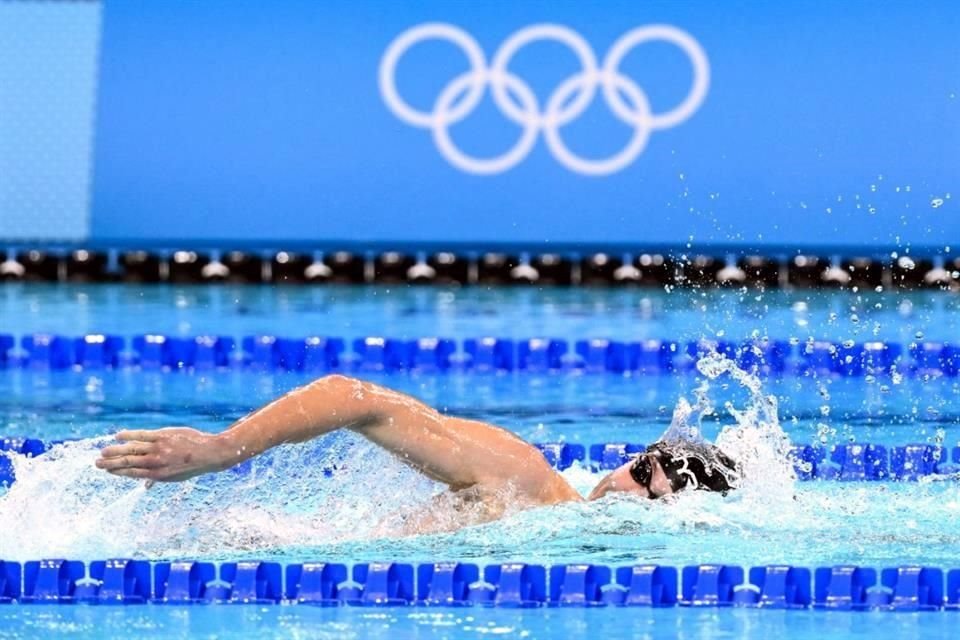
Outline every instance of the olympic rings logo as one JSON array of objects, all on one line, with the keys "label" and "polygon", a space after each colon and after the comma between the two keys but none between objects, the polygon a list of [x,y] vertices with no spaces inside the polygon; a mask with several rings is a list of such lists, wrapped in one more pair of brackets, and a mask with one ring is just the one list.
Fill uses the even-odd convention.
[{"label": "olympic rings logo", "polygon": [[[709,62],[700,44],[686,32],[669,25],[647,25],[632,29],[615,41],[600,66],[592,49],[582,36],[568,27],[548,23],[530,25],[515,32],[497,50],[489,67],[482,49],[472,36],[458,27],[445,23],[424,23],[401,33],[386,49],[379,67],[379,88],[388,108],[401,120],[413,126],[430,130],[437,149],[452,165],[471,174],[492,175],[507,171],[526,159],[542,130],[548,148],[557,161],[572,171],[586,175],[601,176],[615,173],[630,165],[643,151],[652,131],[674,127],[691,117],[704,101],[709,85]],[[637,46],[654,41],[663,41],[675,45],[687,55],[694,69],[692,86],[683,101],[671,110],[661,113],[653,113],[646,93],[633,80],[618,71],[623,58]],[[471,69],[451,80],[439,94],[430,113],[414,109],[401,97],[396,85],[395,73],[398,62],[412,46],[427,40],[445,40],[459,47],[467,57]],[[592,102],[599,88],[616,118],[632,127],[633,132],[626,146],[612,156],[602,159],[587,159],[574,154],[561,137],[560,129],[580,116]],[[482,99],[488,85],[494,102],[504,116],[522,128],[519,140],[502,155],[489,158],[473,157],[460,150],[451,139],[450,127],[468,117]],[[579,59],[581,70],[563,81],[549,97],[543,110],[529,85],[508,69],[511,60],[522,48],[534,42],[552,40],[567,46]]]}]

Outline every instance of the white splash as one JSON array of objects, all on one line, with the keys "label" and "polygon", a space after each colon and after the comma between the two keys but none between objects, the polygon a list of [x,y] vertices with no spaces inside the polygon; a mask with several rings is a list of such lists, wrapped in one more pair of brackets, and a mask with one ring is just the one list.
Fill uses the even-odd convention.
[{"label": "white splash", "polygon": [[[745,409],[725,406],[734,423],[721,432],[716,444],[743,467],[742,487],[725,498],[704,492],[684,492],[669,504],[617,496],[594,503],[574,504],[523,511],[518,502],[503,521],[455,532],[402,538],[416,524],[427,521],[433,530],[449,531],[483,521],[483,514],[373,445],[352,434],[335,434],[304,445],[283,446],[258,459],[249,474],[221,473],[178,484],[158,484],[147,491],[143,482],[114,477],[93,466],[106,437],[63,444],[37,459],[13,456],[18,481],[0,497],[0,559],[19,560],[58,556],[82,559],[112,557],[216,557],[282,554],[292,549],[310,548],[352,554],[372,553],[383,558],[398,553],[454,555],[502,550],[506,557],[537,556],[542,540],[558,538],[567,555],[598,534],[621,536],[620,545],[646,530],[677,531],[702,527],[741,530],[765,505],[792,499],[793,471],[786,456],[788,443],[777,421],[775,400],[762,394],[760,382],[718,354],[710,354],[697,365],[708,381],[696,391],[693,406],[681,398],[666,437],[701,442],[700,418],[716,411],[711,402],[709,382],[728,374],[749,392]],[[601,477],[579,467],[563,473],[584,496]],[[773,516],[790,510],[769,508]]]},{"label": "white splash", "polygon": [[401,527],[404,514],[421,512],[439,487],[392,457],[354,435],[340,434],[305,445],[280,447],[259,460],[248,474],[224,472],[177,484],[158,483],[147,491],[143,482],[114,477],[93,466],[106,437],[65,443],[36,458],[12,455],[17,480],[0,498],[0,520],[5,534],[0,537],[0,558],[16,560],[63,556],[70,558],[208,556],[374,537],[391,523]]},{"label": "white splash", "polygon": [[[670,425],[659,440],[670,446],[677,447],[686,454],[701,458],[707,467],[724,473],[731,485],[737,487],[737,499],[760,499],[764,501],[788,498],[793,493],[796,477],[789,455],[790,443],[779,422],[776,397],[764,394],[760,380],[737,366],[735,362],[712,350],[705,354],[697,363],[697,369],[706,379],[693,392],[695,402],[691,405],[683,396],[678,400]],[[720,451],[736,461],[740,474],[726,473],[726,467],[719,463],[715,452],[704,439],[701,427],[703,417],[718,414],[711,394],[711,382],[727,374],[748,394],[742,409],[729,400],[724,403],[724,411],[734,422],[722,429],[715,442]]]},{"label": "white splash", "polygon": [[[730,375],[748,394],[746,405],[740,410],[728,400],[724,407],[735,423],[724,427],[716,439],[715,445],[739,463],[743,476],[739,494],[743,499],[759,499],[765,502],[781,501],[791,499],[795,489],[796,475],[789,455],[791,443],[780,425],[778,414],[778,404],[775,395],[764,395],[760,379],[741,369],[731,360],[715,352],[710,352],[697,362],[697,368],[708,380],[715,380],[724,374]],[[698,403],[707,401],[708,382],[697,391]]]}]

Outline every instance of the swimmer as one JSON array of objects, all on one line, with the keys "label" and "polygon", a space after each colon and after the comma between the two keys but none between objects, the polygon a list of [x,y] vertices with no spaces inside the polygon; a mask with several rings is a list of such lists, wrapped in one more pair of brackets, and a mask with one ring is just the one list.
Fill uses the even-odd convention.
[{"label": "swimmer", "polygon": [[[546,461],[540,451],[511,432],[483,422],[444,415],[413,398],[375,384],[339,375],[329,375],[296,389],[243,418],[218,435],[184,427],[123,431],[116,436],[121,443],[105,447],[95,465],[117,476],[163,482],[182,481],[206,473],[223,471],[278,445],[304,442],[339,429],[352,430],[397,456],[400,460],[470,501],[486,504],[488,520],[501,516],[508,505],[502,504],[505,494],[530,506],[584,501],[582,496]],[[711,444],[661,441],[607,475],[587,496],[592,501],[612,492],[625,492],[654,500],[688,488],[722,492],[735,488],[739,474],[737,465]]]}]

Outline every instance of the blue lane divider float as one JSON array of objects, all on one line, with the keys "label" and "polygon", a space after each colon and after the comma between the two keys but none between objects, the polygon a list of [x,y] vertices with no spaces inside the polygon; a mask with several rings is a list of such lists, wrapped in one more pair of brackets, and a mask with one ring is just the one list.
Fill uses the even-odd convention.
[{"label": "blue lane divider float", "polygon": [[83,562],[60,559],[48,559],[39,561],[30,561],[23,564],[23,591],[19,601],[26,602],[53,603],[70,602],[74,601],[74,595],[78,585],[86,574],[86,568]]},{"label": "blue lane divider float", "polygon": [[749,574],[749,582],[744,585],[735,586],[733,592],[733,601],[735,605],[783,609],[806,608],[812,603],[811,582],[811,573],[809,568],[773,565],[773,566],[751,568]]},{"label": "blue lane divider float", "polygon": [[82,562],[54,559],[23,563],[23,592],[19,599],[23,602],[54,603],[74,603],[136,604],[145,602],[149,597],[151,568],[149,562],[124,559],[97,561],[86,564]]},{"label": "blue lane divider float", "polygon": [[342,599],[349,604],[370,605],[402,605],[411,603],[414,599],[414,568],[412,564],[385,562],[381,563],[358,564],[353,566],[353,581],[356,585],[348,598]]},{"label": "blue lane divider float", "polygon": [[[888,447],[883,445],[866,443],[849,443],[834,446],[794,445],[790,453],[798,480],[832,480],[853,482],[872,481],[916,481],[931,475],[960,476],[960,446],[948,447],[920,443]],[[585,445],[577,443],[554,442],[534,444],[552,467],[562,471],[576,465],[583,466],[594,472],[603,472],[615,469],[646,449],[645,444],[618,442]],[[60,441],[46,442],[32,438],[0,438],[0,486],[7,486],[15,480],[12,460],[6,453],[33,456],[41,455]],[[231,470],[241,475],[250,473],[256,461],[248,461]]]},{"label": "blue lane divider float", "polygon": [[418,579],[417,600],[425,605],[456,606],[463,606],[470,602],[471,585],[475,585],[480,582],[480,572],[477,565],[454,562],[439,562],[432,564],[422,564],[418,566],[417,573]]},{"label": "blue lane divider float", "polygon": [[15,481],[13,462],[9,454],[20,455],[31,457],[40,455],[48,450],[54,443],[46,443],[38,439],[30,438],[23,438],[5,437],[0,439],[0,487],[8,486]]},{"label": "blue lane divider float", "polygon": [[884,445],[850,443],[830,447],[822,446],[798,445],[793,447],[791,455],[798,478],[804,480],[876,481],[881,480],[914,481],[929,475],[955,475],[960,472],[960,447],[955,446],[949,450],[945,447],[920,443],[892,447],[889,451]]},{"label": "blue lane divider float", "polygon": [[20,563],[0,561],[0,603],[9,603],[15,601],[21,597],[22,589],[22,568]]},{"label": "blue lane divider float", "polygon": [[684,567],[682,573],[682,594],[678,604],[686,606],[731,606],[734,601],[733,596],[735,587],[743,583],[744,573],[741,567],[726,565],[700,565]]},{"label": "blue lane divider float", "polygon": [[345,564],[318,562],[286,565],[284,573],[286,588],[284,592],[287,600],[294,602],[321,605],[334,605],[339,603],[338,596],[338,587],[347,581],[348,569]]},{"label": "blue lane divider float", "polygon": [[637,454],[643,452],[646,448],[644,444],[616,443],[604,443],[602,444],[595,444],[590,446],[590,468],[595,471],[606,470],[613,470],[630,460]]},{"label": "blue lane divider float", "polygon": [[671,607],[677,604],[679,582],[677,569],[673,567],[653,565],[639,565],[631,567],[621,567],[616,569],[616,578],[614,583],[601,587],[601,601],[607,604],[614,605],[660,607]]},{"label": "blue lane divider float", "polygon": [[328,372],[333,371],[386,372],[409,371],[442,373],[447,371],[494,372],[581,372],[589,374],[661,374],[690,371],[701,354],[711,349],[728,356],[744,368],[770,374],[841,376],[887,375],[893,372],[923,376],[960,376],[960,345],[929,341],[916,343],[811,341],[795,344],[781,340],[715,341],[678,341],[649,339],[633,342],[598,339],[568,341],[552,338],[513,339],[494,337],[471,338],[459,343],[453,339],[428,337],[412,340],[373,336],[348,341],[341,338],[316,336],[296,338],[267,335],[246,336],[238,340],[228,336],[200,336],[190,337],[143,334],[127,340],[119,336],[95,334],[78,337],[39,334],[22,337],[18,346],[12,335],[0,335],[0,368],[18,367],[33,370],[89,370],[137,367],[144,370],[209,370],[239,368],[268,371]]},{"label": "blue lane divider float", "polygon": [[90,598],[102,603],[133,604],[145,602],[150,598],[151,580],[151,568],[149,562],[126,559],[112,559],[101,562],[93,562],[89,564],[89,571],[90,585],[87,592]]},{"label": "blue lane divider float", "polygon": [[0,368],[5,368],[11,365],[12,361],[12,353],[15,343],[13,336],[5,334],[0,334]]},{"label": "blue lane divider float", "polygon": [[132,341],[132,353],[127,363],[138,365],[144,370],[183,369],[212,370],[229,366],[231,362],[230,358],[235,349],[235,343],[232,338],[216,336],[200,336],[191,338],[169,337],[158,335],[136,336]]},{"label": "blue lane divider float", "polygon": [[511,608],[562,607],[748,607],[768,609],[808,609],[907,611],[931,611],[960,608],[960,570],[911,565],[878,569],[847,565],[811,568],[785,565],[770,565],[745,568],[735,565],[709,564],[681,567],[648,564],[614,567],[597,564],[566,564],[550,566],[519,562],[485,565],[452,561],[420,564],[381,562],[353,564],[310,562],[283,565],[256,560],[218,563],[197,561],[156,562],[128,559],[82,562],[58,558],[21,563],[0,561],[0,601],[55,604],[89,603],[94,604],[275,604],[283,602],[327,606],[481,606]]}]

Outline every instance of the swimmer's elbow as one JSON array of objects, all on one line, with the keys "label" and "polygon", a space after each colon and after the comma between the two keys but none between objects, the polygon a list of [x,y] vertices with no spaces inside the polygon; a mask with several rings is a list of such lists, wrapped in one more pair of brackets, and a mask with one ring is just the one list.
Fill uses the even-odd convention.
[{"label": "swimmer's elbow", "polygon": [[348,390],[357,384],[361,384],[359,380],[340,374],[328,374],[314,380],[304,387],[308,390],[342,395],[349,392]]},{"label": "swimmer's elbow", "polygon": [[305,388],[308,392],[330,400],[326,404],[331,412],[338,416],[341,427],[358,431],[386,422],[390,416],[390,406],[384,406],[382,393],[378,393],[379,388],[375,384],[341,374],[330,374],[319,378],[308,384]]},{"label": "swimmer's elbow", "polygon": [[301,389],[303,391],[319,399],[324,400],[326,404],[335,409],[350,407],[354,409],[361,408],[370,404],[368,400],[369,396],[365,391],[370,384],[355,378],[340,374],[330,374],[316,379]]}]

